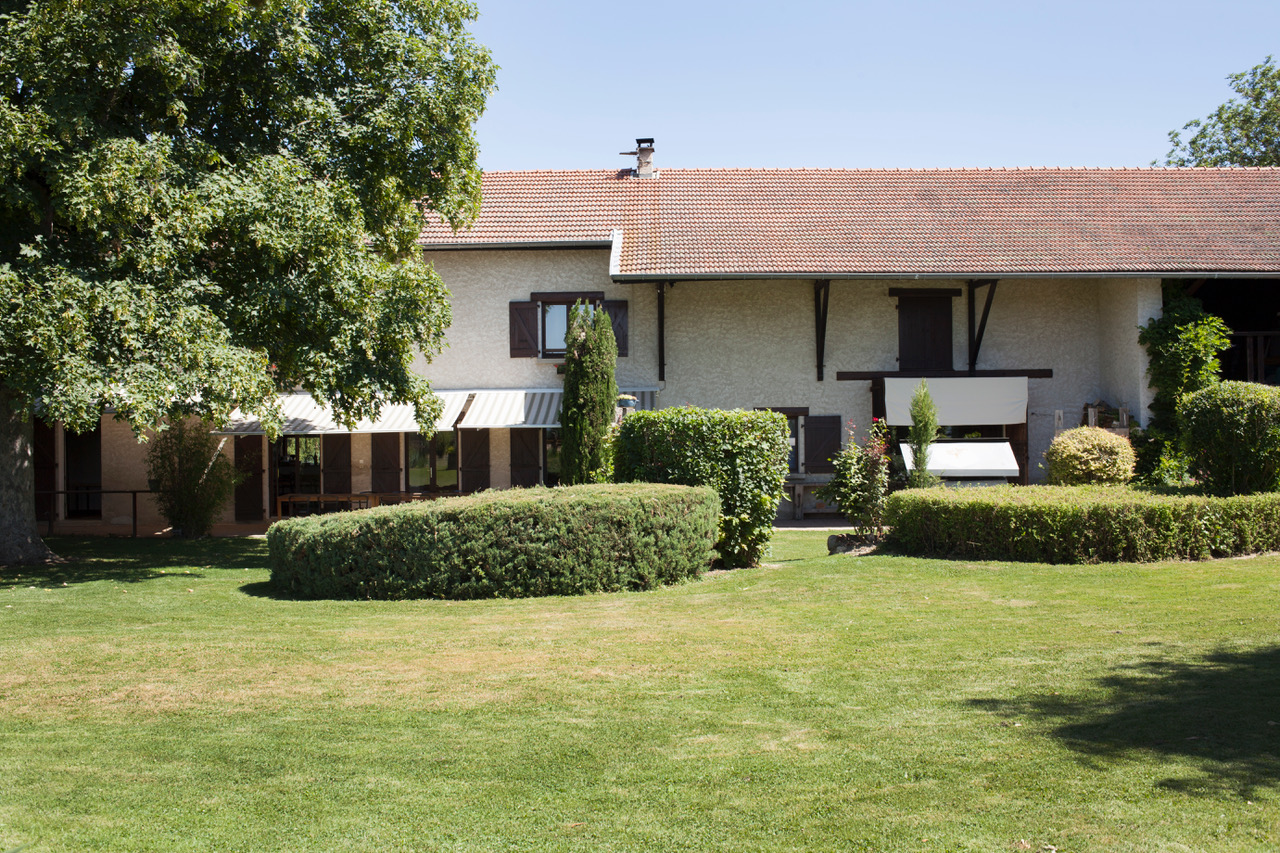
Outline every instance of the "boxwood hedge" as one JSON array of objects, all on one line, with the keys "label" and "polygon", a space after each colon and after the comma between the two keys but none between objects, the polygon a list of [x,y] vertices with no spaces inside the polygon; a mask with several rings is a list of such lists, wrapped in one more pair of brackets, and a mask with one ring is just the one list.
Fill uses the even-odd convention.
[{"label": "boxwood hedge", "polygon": [[470,496],[280,521],[268,530],[271,578],[279,590],[301,598],[367,598],[371,599],[520,597],[647,589],[699,575],[713,559],[719,504],[713,489],[643,484],[620,486],[609,484],[483,492]]},{"label": "boxwood hedge", "polygon": [[1280,550],[1280,495],[1270,494],[1222,498],[1160,495],[1119,486],[1043,487],[1002,486],[989,488],[910,490],[890,495],[887,511],[891,546],[912,555],[1052,563],[1143,562],[1172,559],[1196,559]]},{"label": "boxwood hedge", "polygon": [[717,549],[722,566],[733,568],[755,565],[768,548],[786,474],[789,449],[786,416],[768,411],[718,410],[676,406],[662,410],[634,412],[622,420],[614,446],[614,481],[711,485],[720,496],[721,508]]}]

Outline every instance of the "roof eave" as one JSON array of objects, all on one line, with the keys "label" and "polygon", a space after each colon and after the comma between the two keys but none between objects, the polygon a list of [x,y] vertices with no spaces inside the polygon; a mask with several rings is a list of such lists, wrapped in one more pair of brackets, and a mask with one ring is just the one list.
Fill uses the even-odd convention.
[{"label": "roof eave", "polygon": [[530,241],[472,241],[445,243],[420,242],[419,246],[424,252],[431,251],[505,250],[558,249],[609,249],[612,245],[612,239],[602,239],[598,240],[552,240]]},{"label": "roof eave", "polygon": [[610,275],[613,281],[619,283],[633,283],[663,281],[722,281],[800,279],[854,280],[904,280],[1013,279],[1064,278],[1260,278],[1280,278],[1280,269],[1272,271],[1188,270],[1166,270],[1058,271],[967,271],[921,272],[895,271],[864,272],[799,271],[751,272],[659,273],[631,273]]}]

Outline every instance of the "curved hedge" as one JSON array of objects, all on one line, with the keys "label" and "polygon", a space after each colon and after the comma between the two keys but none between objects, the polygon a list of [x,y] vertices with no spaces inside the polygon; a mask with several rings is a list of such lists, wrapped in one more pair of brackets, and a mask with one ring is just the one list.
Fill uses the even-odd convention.
[{"label": "curved hedge", "polygon": [[1000,486],[991,488],[907,490],[889,497],[886,523],[892,527],[890,541],[897,548],[912,555],[1049,563],[1143,562],[1174,559],[1196,559],[1280,550],[1280,495],[1274,494],[1220,498],[1158,495],[1118,486],[1041,487]]},{"label": "curved hedge", "polygon": [[491,491],[470,496],[280,521],[268,530],[271,578],[277,588],[302,598],[368,598],[375,599],[520,597],[647,589],[699,575],[713,559],[720,500],[712,489],[665,485],[605,485]]}]

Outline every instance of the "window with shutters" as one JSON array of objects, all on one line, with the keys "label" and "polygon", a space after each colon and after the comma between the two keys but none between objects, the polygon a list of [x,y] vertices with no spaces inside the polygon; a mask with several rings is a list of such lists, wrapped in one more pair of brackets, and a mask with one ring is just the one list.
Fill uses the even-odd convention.
[{"label": "window with shutters", "polygon": [[790,448],[788,468],[790,474],[811,474],[834,473],[834,467],[831,458],[840,450],[841,418],[837,415],[810,415],[808,407],[758,407],[757,410],[779,412],[787,417]]},{"label": "window with shutters", "polygon": [[628,323],[628,304],[626,300],[605,300],[603,292],[548,292],[531,294],[530,301],[509,302],[510,344],[510,357],[515,358],[535,358],[556,359],[564,357],[569,308],[580,300],[595,308],[603,308],[610,318],[618,348],[619,357],[627,357],[629,346]]}]

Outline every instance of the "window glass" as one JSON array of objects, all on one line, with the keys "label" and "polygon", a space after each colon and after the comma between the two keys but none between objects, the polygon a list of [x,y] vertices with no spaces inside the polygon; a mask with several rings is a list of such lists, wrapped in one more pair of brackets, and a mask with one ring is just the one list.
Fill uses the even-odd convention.
[{"label": "window glass", "polygon": [[542,308],[543,316],[543,354],[563,353],[566,349],[565,338],[567,331],[568,305],[560,304],[543,304]]},{"label": "window glass", "polygon": [[560,484],[561,466],[561,432],[559,428],[549,428],[543,430],[544,436],[544,486],[555,486]]},{"label": "window glass", "polygon": [[284,436],[277,444],[277,494],[317,494],[321,492],[321,479],[320,436]]},{"label": "window glass", "polygon": [[405,433],[405,444],[407,479],[407,490],[414,491],[429,488],[431,483],[430,447],[419,433]]},{"label": "window glass", "polygon": [[452,490],[458,487],[458,467],[456,433],[452,431],[442,431],[436,433],[429,442],[417,433],[405,433],[406,468],[408,473],[407,487],[411,491],[419,491],[434,488]]},{"label": "window glass", "polygon": [[451,490],[458,488],[458,467],[456,433],[452,431],[437,432],[433,438],[435,483],[438,488]]}]

